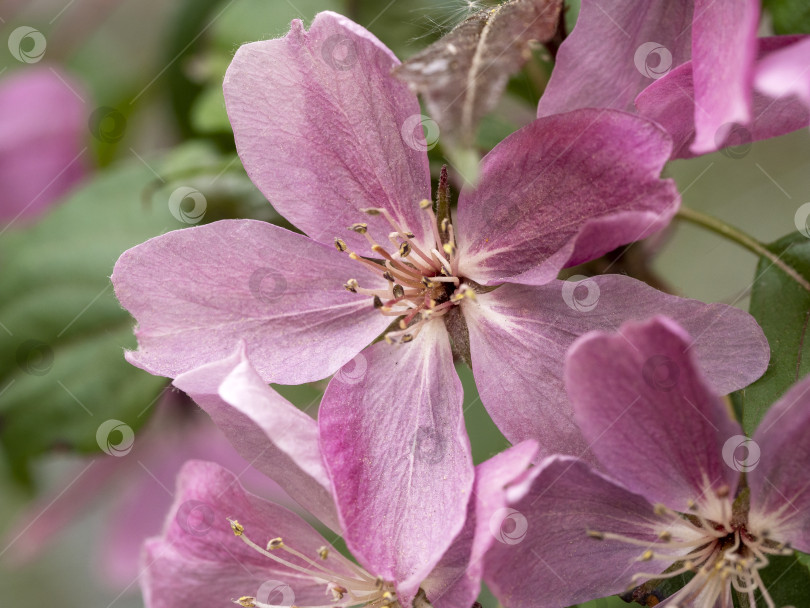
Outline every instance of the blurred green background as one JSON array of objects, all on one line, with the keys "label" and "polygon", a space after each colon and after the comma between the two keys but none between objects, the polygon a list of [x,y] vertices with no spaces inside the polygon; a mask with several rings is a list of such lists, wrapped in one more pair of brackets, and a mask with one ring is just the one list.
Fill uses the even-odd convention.
[{"label": "blurred green background", "polygon": [[[90,194],[80,194],[56,212],[59,220],[30,234],[4,234],[0,239],[26,241],[28,249],[53,258],[66,256],[77,276],[89,276],[101,287],[112,269],[106,258],[153,234],[184,226],[166,214],[153,224],[138,225],[129,235],[111,235],[109,228],[129,217],[112,205],[119,203],[135,215],[142,204],[164,205],[171,187],[190,184],[204,193],[209,203],[205,221],[226,217],[251,217],[281,222],[246,177],[236,159],[221,92],[221,79],[235,49],[242,43],[284,35],[294,17],[309,22],[316,11],[341,11],[372,31],[402,59],[416,53],[470,13],[469,3],[456,0],[186,0],[165,3],[155,0],[3,0],[0,10],[0,39],[5,40],[18,25],[29,25],[44,33],[48,44],[44,63],[64,70],[84,85],[88,117],[98,107],[114,108],[126,119],[121,138],[113,142],[93,137],[88,127],[89,163],[97,177],[115,171],[104,185]],[[806,130],[756,144],[738,157],[721,153],[671,164],[667,169],[683,193],[684,204],[719,217],[768,243],[796,229],[793,218],[799,206],[810,201],[810,138]],[[105,533],[102,525],[111,507],[104,500],[97,502],[34,562],[17,568],[0,558],[2,605],[134,608],[142,605],[135,579],[129,587],[113,587],[103,581],[94,554]],[[757,260],[752,254],[697,227],[675,223],[667,233],[654,240],[654,271],[677,293],[709,302],[724,301],[746,309]],[[0,394],[0,401],[14,399],[31,409],[19,433],[18,461],[7,454],[0,455],[0,531],[9,524],[37,491],[58,486],[77,467],[78,457],[65,451],[43,457],[39,454],[52,446],[36,432],[40,410],[53,393]],[[538,50],[530,68],[515,76],[502,103],[480,128],[480,142],[484,150],[532,119],[549,65]],[[468,369],[458,366],[465,388],[465,408],[477,463],[506,445],[482,408]],[[158,395],[163,384],[140,372],[120,390],[121,401],[103,404],[109,414],[141,425],[148,416],[140,415],[149,399]],[[119,314],[110,291],[90,306],[75,330],[77,337],[105,315]],[[117,316],[119,335],[110,341],[114,353],[133,345],[128,318]],[[324,384],[283,391],[302,407],[316,399]],[[29,68],[1,49],[0,79]],[[106,362],[89,359],[82,370],[65,372],[103,376]],[[47,248],[69,230],[77,236],[55,251]],[[613,598],[588,604],[602,608],[626,604]],[[89,452],[96,447],[77,438],[74,447]],[[431,152],[435,166],[442,164],[441,147]],[[481,601],[488,608],[497,604],[486,594]],[[568,11],[571,23],[576,17],[576,2]]]}]

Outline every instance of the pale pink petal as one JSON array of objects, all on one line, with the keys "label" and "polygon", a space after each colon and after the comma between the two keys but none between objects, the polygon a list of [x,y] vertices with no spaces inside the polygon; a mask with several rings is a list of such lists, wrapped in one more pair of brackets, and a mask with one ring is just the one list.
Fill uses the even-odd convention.
[{"label": "pale pink petal", "polygon": [[[147,542],[142,560],[141,584],[146,608],[209,608],[213,605],[226,606],[233,599],[250,595],[267,603],[321,605],[328,599],[325,582],[280,564],[243,543],[232,531],[228,519],[234,519],[244,526],[244,535],[263,547],[269,539],[281,537],[286,545],[313,559],[317,559],[319,549],[330,544],[297,514],[245,492],[233,474],[213,463],[191,461],[185,465],[179,477],[174,504],[168,515],[163,535]],[[341,575],[352,572],[349,563],[332,548],[327,565]],[[280,549],[279,556],[301,567],[307,567],[306,563]]]},{"label": "pale pink petal", "polygon": [[623,112],[586,109],[539,119],[507,138],[486,156],[482,163],[480,185],[475,191],[463,190],[459,201],[457,227],[460,273],[479,283],[490,285],[505,282],[543,284],[555,278],[561,268],[593,259],[623,244],[646,237],[665,226],[677,210],[681,200],[672,181],[658,178],[671,152],[671,143],[664,132],[649,122]]},{"label": "pale pink petal", "polygon": [[560,47],[550,81],[540,100],[538,111],[540,117],[586,107],[631,110],[633,100],[641,90],[674,66],[679,65],[690,58],[691,24],[694,3],[690,0],[668,2],[645,0],[619,0],[609,3],[599,0],[583,0],[575,27]]},{"label": "pale pink petal", "polygon": [[221,361],[209,364],[178,376],[173,384],[185,392],[206,411],[245,460],[276,482],[306,509],[335,530],[339,529],[328,477],[322,463],[318,439],[317,423],[264,383],[248,360],[244,347],[240,346],[233,355]]},{"label": "pale pink petal", "polygon": [[414,232],[419,240],[431,233],[427,218],[419,209],[418,201],[430,197],[430,177],[425,146],[413,145],[415,129],[421,129],[419,105],[415,95],[389,73],[400,62],[377,38],[360,26],[333,12],[318,13],[307,33],[299,20],[293,21],[290,32],[284,38],[247,44],[238,50],[226,74],[224,87],[226,104],[240,156],[251,179],[281,214],[318,242],[329,243],[338,235],[359,252],[370,253],[369,243],[361,236],[346,230],[354,222],[367,222],[376,238],[383,240],[392,229],[382,216],[370,217],[359,210],[377,206],[388,209],[406,230]]},{"label": "pale pink petal", "polygon": [[779,98],[793,95],[805,104],[810,107],[810,36],[802,36],[800,40],[782,49],[772,53],[757,63],[754,84],[757,90],[773,98]]},{"label": "pale pink petal", "polygon": [[680,326],[663,316],[649,321],[625,323],[618,333],[595,332],[579,339],[570,350],[566,361],[565,382],[578,424],[591,449],[607,472],[632,491],[680,512],[687,512],[691,503],[700,504],[706,513],[720,504],[715,495],[735,495],[740,473],[724,463],[723,448],[726,441],[741,434],[741,427],[733,418],[729,407],[710,390],[690,351],[693,340]]},{"label": "pale pink petal", "polygon": [[[668,131],[674,142],[673,158],[690,158],[697,155],[691,149],[695,136],[695,113],[701,111],[695,108],[695,96],[691,61],[673,71],[644,90],[636,100],[636,106],[641,114],[657,122]],[[744,126],[740,125],[734,127],[728,136],[724,133],[719,133],[711,151],[730,146],[738,146],[741,151],[752,142],[779,136],[806,127],[810,122],[810,111],[798,98],[789,96],[774,98],[761,91],[754,91],[753,98],[752,123]],[[781,36],[759,39],[759,66],[765,64],[782,49],[790,48],[801,36]]]},{"label": "pale pink petal", "polygon": [[406,606],[464,524],[474,473],[462,411],[463,393],[455,371],[448,336],[441,319],[429,322],[412,343],[392,345],[380,341],[359,355],[351,374],[338,372],[327,388],[318,417],[324,461],[332,479],[341,522],[349,549],[372,574],[395,582]]},{"label": "pale pink petal", "polygon": [[125,252],[117,262],[112,277],[118,299],[137,320],[138,351],[127,353],[130,362],[154,374],[172,377],[231,355],[240,340],[245,340],[253,363],[263,379],[285,384],[297,384],[327,377],[357,354],[387,326],[388,321],[373,308],[371,298],[346,291],[342,286],[348,278],[356,278],[364,286],[382,286],[387,282],[337,250],[271,224],[250,220],[228,220],[164,234]]},{"label": "pale pink petal", "polygon": [[747,312],[722,304],[710,304],[665,294],[641,282],[622,275],[602,275],[579,281],[555,281],[543,286],[505,285],[489,293],[478,295],[476,302],[464,301],[463,308],[469,331],[473,370],[482,402],[504,435],[513,443],[529,438],[537,439],[542,454],[562,453],[587,458],[587,445],[574,421],[563,383],[563,365],[567,351],[577,338],[592,330],[615,331],[624,321],[646,319],[654,312],[673,318],[694,337],[693,351],[707,380],[717,393],[724,394],[743,388],[761,376],[767,367],[770,351],[761,329]]},{"label": "pale pink petal", "polygon": [[759,0],[695,0],[692,39],[692,64],[695,94],[695,122],[696,138],[690,149],[698,155],[717,150],[717,140],[724,141],[735,123],[748,124],[752,117],[752,91],[753,67],[757,51],[756,35],[759,19]]},{"label": "pale pink petal", "polygon": [[[537,444],[531,440],[507,449],[476,467],[473,495],[468,506],[468,514],[464,528],[422,585],[433,608],[470,608],[480,593],[485,555],[496,539],[492,525],[493,519],[500,524],[499,513],[507,506],[506,487],[526,475],[530,464],[537,454]],[[500,525],[494,528],[497,534],[509,533],[501,530]]]},{"label": "pale pink petal", "polygon": [[80,96],[81,87],[71,77],[51,68],[29,67],[0,81],[0,180],[3,190],[0,200],[0,226],[20,218],[33,216],[41,212],[72,188],[84,175],[86,163],[82,156],[86,149],[83,143],[86,126],[85,105]]},{"label": "pale pink petal", "polygon": [[[692,540],[695,535],[678,519],[657,515],[652,504],[574,458],[555,456],[545,460],[533,470],[527,479],[509,490],[517,495],[502,516],[510,521],[511,534],[494,543],[486,557],[485,580],[492,591],[507,608],[558,608],[622,592],[631,586],[633,574],[641,572],[661,572],[670,564],[663,560],[639,560],[645,549],[653,547],[659,533],[667,531],[676,539]],[[589,537],[588,531],[617,534],[648,543],[640,546],[608,539],[600,540]]]},{"label": "pale pink petal", "polygon": [[753,437],[753,442],[745,441],[741,436],[729,452],[732,456],[732,464],[745,471],[751,491],[751,506],[750,521],[756,533],[768,532],[772,538],[785,542],[803,552],[810,552],[810,446],[810,377],[798,382],[775,404],[770,408]]}]

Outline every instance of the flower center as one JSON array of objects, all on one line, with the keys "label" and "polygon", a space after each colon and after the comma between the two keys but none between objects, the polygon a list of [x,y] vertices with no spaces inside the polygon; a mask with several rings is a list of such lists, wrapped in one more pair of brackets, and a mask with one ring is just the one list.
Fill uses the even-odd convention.
[{"label": "flower center", "polygon": [[[264,549],[246,536],[244,527],[237,520],[229,520],[233,533],[250,547],[262,555],[293,570],[323,583],[325,587],[325,594],[331,600],[321,606],[313,606],[309,608],[362,607],[387,608],[401,608],[392,584],[384,581],[379,577],[373,577],[363,569],[348,560],[341,560],[341,564],[352,570],[350,574],[343,573],[326,565],[329,559],[330,550],[326,546],[319,548],[316,560],[286,545],[282,538],[269,539]],[[232,603],[247,608],[282,608],[281,606],[264,602],[252,596],[243,596]]]},{"label": "flower center", "polygon": [[[719,599],[722,606],[731,606],[731,588],[747,597],[751,607],[756,608],[755,592],[759,591],[767,608],[775,608],[775,604],[766,589],[759,572],[769,564],[768,555],[790,555],[792,550],[764,535],[755,536],[746,529],[747,515],[741,518],[733,514],[734,506],[726,491],[721,490],[715,493],[715,500],[709,509],[704,503],[703,514],[695,501],[689,503],[690,512],[683,515],[658,504],[655,508],[656,515],[670,517],[671,523],[661,530],[655,530],[659,540],[651,542],[618,534],[588,531],[590,537],[601,540],[611,540],[646,547],[636,561],[663,561],[672,564],[665,573],[638,573],[632,576],[633,586],[648,580],[659,581],[694,572],[693,578],[669,599],[673,608],[682,608],[695,605],[713,606]],[[710,510],[712,519],[706,515]]]},{"label": "flower center", "polygon": [[[386,333],[385,338],[390,343],[406,343],[412,341],[427,321],[445,315],[465,298],[475,298],[475,291],[458,274],[458,255],[453,227],[449,216],[439,220],[434,212],[431,201],[426,199],[418,203],[423,212],[430,214],[433,242],[426,250],[419,247],[412,232],[398,223],[386,209],[376,208],[362,209],[369,215],[382,215],[393,229],[387,236],[393,248],[393,253],[389,252],[370,235],[366,223],[354,223],[349,229],[365,236],[374,252],[383,260],[371,260],[361,257],[354,252],[349,252],[349,256],[377,273],[388,281],[388,287],[384,289],[372,289],[361,287],[356,279],[349,279],[344,286],[350,292],[371,296],[374,305],[383,315],[400,318],[396,329]],[[347,251],[347,245],[341,238],[335,238],[335,247],[342,252]]]}]

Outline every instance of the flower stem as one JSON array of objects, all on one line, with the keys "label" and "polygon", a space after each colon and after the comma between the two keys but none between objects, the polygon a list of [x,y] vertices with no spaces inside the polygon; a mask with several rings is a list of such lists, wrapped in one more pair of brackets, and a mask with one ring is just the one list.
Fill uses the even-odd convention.
[{"label": "flower stem", "polygon": [[746,233],[725,223],[717,218],[701,213],[693,209],[682,206],[677,213],[676,217],[702,227],[738,244],[758,256],[768,259],[772,264],[780,269],[804,289],[810,293],[810,283],[797,271],[769,249],[765,245]]}]

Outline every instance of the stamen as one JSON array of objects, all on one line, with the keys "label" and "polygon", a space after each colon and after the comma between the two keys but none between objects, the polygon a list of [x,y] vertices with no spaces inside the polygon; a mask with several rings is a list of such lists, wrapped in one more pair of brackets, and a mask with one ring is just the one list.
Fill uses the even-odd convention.
[{"label": "stamen", "polygon": [[360,234],[366,234],[369,226],[365,223],[355,223],[348,227],[348,229]]},{"label": "stamen", "polygon": [[341,239],[337,237],[335,237],[334,242],[336,249],[340,252],[344,252],[347,250],[347,246],[345,242]]}]

